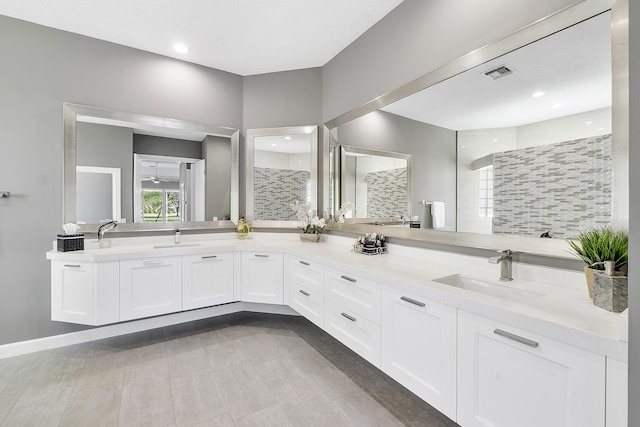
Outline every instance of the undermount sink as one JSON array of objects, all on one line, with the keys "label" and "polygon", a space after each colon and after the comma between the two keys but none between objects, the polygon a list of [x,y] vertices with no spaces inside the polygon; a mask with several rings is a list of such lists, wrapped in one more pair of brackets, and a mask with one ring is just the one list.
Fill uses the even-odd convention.
[{"label": "undermount sink", "polygon": [[526,300],[534,300],[544,296],[542,292],[528,288],[487,281],[459,274],[452,275],[434,279],[434,281],[444,284],[488,295],[511,299]]},{"label": "undermount sink", "polygon": [[170,243],[166,244],[159,244],[153,245],[154,250],[155,249],[168,248],[183,247],[193,246],[197,246],[200,244],[198,243]]}]

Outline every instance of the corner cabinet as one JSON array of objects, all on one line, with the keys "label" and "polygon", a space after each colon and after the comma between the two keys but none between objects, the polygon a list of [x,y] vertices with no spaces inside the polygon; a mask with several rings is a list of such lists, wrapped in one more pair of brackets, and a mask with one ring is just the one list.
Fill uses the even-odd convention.
[{"label": "corner cabinet", "polygon": [[277,304],[284,305],[284,257],[283,253],[264,252],[242,252],[242,272],[241,287],[242,301],[247,302]]},{"label": "corner cabinet", "polygon": [[181,256],[162,257],[143,259],[126,260],[120,261],[120,320],[122,321],[174,312],[182,310],[182,297]]},{"label": "corner cabinet", "polygon": [[605,357],[507,325],[475,315],[460,311],[458,315],[458,424],[467,427],[542,427],[601,427],[605,425]]},{"label": "corner cabinet", "polygon": [[384,286],[382,292],[382,370],[421,398],[452,419],[456,420],[456,361],[457,309],[431,301],[423,297]]},{"label": "corner cabinet", "polygon": [[199,308],[226,303],[234,301],[234,252],[210,252],[212,253],[182,256],[182,263],[183,280],[182,287],[182,308],[186,310]]}]

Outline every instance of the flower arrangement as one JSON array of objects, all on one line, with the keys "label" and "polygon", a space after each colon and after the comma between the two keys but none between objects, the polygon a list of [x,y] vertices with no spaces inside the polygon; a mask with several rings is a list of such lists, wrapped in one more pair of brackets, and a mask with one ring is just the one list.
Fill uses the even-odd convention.
[{"label": "flower arrangement", "polygon": [[356,205],[350,202],[346,202],[338,209],[336,210],[335,214],[335,218],[336,222],[343,223],[345,222],[345,215],[349,212],[353,212],[354,216],[355,215]]},{"label": "flower arrangement", "polygon": [[290,205],[289,210],[294,212],[295,216],[303,223],[299,227],[304,234],[319,234],[325,226],[326,224],[324,219],[317,216],[313,210],[310,210],[308,205],[297,202]]}]

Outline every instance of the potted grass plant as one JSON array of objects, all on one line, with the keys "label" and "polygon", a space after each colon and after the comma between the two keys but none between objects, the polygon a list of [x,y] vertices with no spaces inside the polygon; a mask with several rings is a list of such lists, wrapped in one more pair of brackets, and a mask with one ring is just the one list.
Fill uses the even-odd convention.
[{"label": "potted grass plant", "polygon": [[626,276],[628,260],[628,234],[622,231],[616,231],[608,226],[590,228],[580,232],[576,238],[568,240],[569,245],[575,254],[588,265],[584,269],[590,298],[593,298],[593,277],[594,273],[605,269],[604,261],[613,261],[615,266],[613,273],[617,275]]}]

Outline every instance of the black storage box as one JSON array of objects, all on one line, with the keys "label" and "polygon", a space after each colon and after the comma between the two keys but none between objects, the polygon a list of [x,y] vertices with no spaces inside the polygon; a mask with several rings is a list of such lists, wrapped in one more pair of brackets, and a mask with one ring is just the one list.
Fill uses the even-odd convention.
[{"label": "black storage box", "polygon": [[69,235],[61,234],[57,234],[57,251],[62,252],[84,250],[84,234],[73,234]]}]

